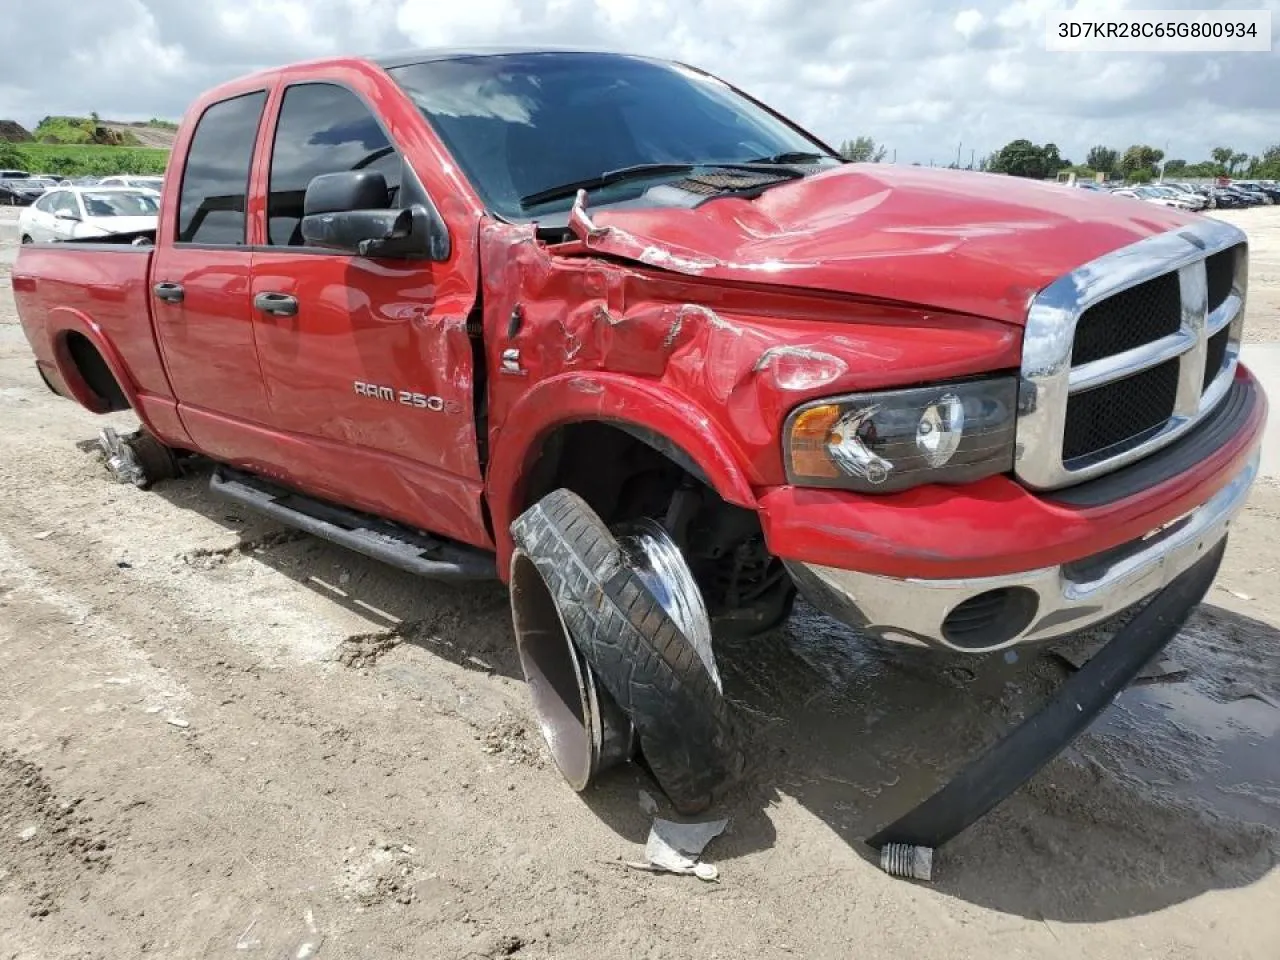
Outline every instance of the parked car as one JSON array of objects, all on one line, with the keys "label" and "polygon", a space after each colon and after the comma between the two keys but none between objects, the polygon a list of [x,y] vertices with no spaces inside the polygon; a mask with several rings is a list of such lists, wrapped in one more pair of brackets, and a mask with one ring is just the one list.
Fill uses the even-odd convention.
[{"label": "parked car", "polygon": [[1201,205],[1179,195],[1175,195],[1173,191],[1163,191],[1150,186],[1138,186],[1118,189],[1111,192],[1113,196],[1123,197],[1142,200],[1146,202],[1188,211],[1199,209]]},{"label": "parked car", "polygon": [[1247,207],[1261,205],[1263,201],[1262,197],[1232,185],[1230,186],[1220,186],[1216,188],[1219,197],[1225,196],[1230,200],[1234,200],[1237,206]]},{"label": "parked car", "polygon": [[19,220],[19,233],[22,243],[103,238],[120,234],[155,233],[159,204],[154,191],[134,188],[93,187],[65,187],[52,189],[21,213]]},{"label": "parked car", "polygon": [[26,177],[18,179],[10,179],[0,180],[0,204],[5,204],[13,206],[27,206],[36,200],[48,189],[57,185],[54,181],[31,177]]},{"label": "parked car", "polygon": [[1240,194],[1221,187],[1214,187],[1210,189],[1214,206],[1220,209],[1236,209],[1250,206],[1251,202],[1247,198]]},{"label": "parked car", "polygon": [[1150,193],[1170,199],[1181,201],[1185,208],[1194,211],[1204,210],[1208,205],[1207,200],[1197,194],[1179,189],[1167,184],[1153,184],[1146,188]]},{"label": "parked car", "polygon": [[109,176],[99,180],[98,184],[102,186],[138,188],[151,190],[157,193],[161,191],[163,184],[163,178],[154,176],[139,176],[129,175],[127,176]]},{"label": "parked car", "polygon": [[[945,814],[952,826],[987,809],[1098,713],[1175,634],[1217,573],[1229,525],[1255,481],[1267,406],[1260,384],[1239,360],[1247,254],[1245,233],[1225,222],[995,175],[885,164],[847,165],[829,146],[725,83],[684,65],[601,53],[452,51],[307,62],[227,83],[198,98],[178,131],[154,247],[65,243],[21,246],[12,273],[18,313],[45,384],[100,414],[132,408],[143,430],[101,437],[109,470],[142,488],[174,474],[178,451],[213,460],[212,493],[429,578],[497,578],[509,584],[516,649],[553,759],[574,790],[583,790],[609,766],[640,756],[681,813],[700,812],[743,767],[747,754],[717,669],[712,636],[758,633],[785,620],[798,590],[831,616],[889,640],[975,655],[1078,632],[1151,600],[1089,665],[1072,715],[1017,743],[1017,758]],[[1183,275],[1199,276],[1208,300],[1183,297]]]},{"label": "parked car", "polygon": [[1275,200],[1268,191],[1258,184],[1246,181],[1244,182],[1233,182],[1232,188],[1253,198],[1258,205],[1268,205],[1273,204]]},{"label": "parked car", "polygon": [[15,169],[0,169],[0,180],[19,179],[29,178],[32,175],[27,171]]}]

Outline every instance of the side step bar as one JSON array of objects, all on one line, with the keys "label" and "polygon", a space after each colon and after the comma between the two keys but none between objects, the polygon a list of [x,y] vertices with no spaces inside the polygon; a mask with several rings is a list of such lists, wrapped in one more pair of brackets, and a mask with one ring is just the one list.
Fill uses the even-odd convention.
[{"label": "side step bar", "polygon": [[211,477],[210,490],[215,495],[235,502],[254,511],[387,564],[427,578],[442,580],[489,580],[497,577],[494,555],[480,549],[443,540],[399,525],[284,489],[252,475],[219,465]]}]

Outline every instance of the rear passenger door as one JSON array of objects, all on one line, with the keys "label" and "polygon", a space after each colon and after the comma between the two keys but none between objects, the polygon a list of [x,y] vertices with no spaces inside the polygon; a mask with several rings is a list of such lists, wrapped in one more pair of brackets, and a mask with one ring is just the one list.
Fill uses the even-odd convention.
[{"label": "rear passenger door", "polygon": [[[283,429],[310,437],[315,476],[307,478],[310,487],[384,515],[390,514],[474,542],[482,528],[478,512],[480,473],[473,402],[473,348],[464,316],[439,314],[436,292],[455,280],[450,265],[423,260],[375,259],[304,246],[300,228],[306,187],[318,175],[359,169],[381,171],[391,189],[392,207],[402,207],[427,198],[420,181],[361,96],[337,83],[307,81],[285,86],[280,100],[267,179],[265,246],[258,246],[253,265],[253,295],[262,305],[255,314],[260,359],[275,422]],[[271,305],[287,298],[293,312],[272,312]]]},{"label": "rear passenger door", "polygon": [[266,91],[255,91],[211,104],[197,122],[186,157],[177,202],[171,202],[162,215],[177,219],[169,228],[174,242],[161,242],[154,253],[151,296],[157,334],[169,378],[190,435],[207,453],[229,459],[244,455],[243,433],[247,424],[269,424],[270,410],[258,363],[250,294],[251,251],[247,243],[247,198],[256,139],[267,98]]}]

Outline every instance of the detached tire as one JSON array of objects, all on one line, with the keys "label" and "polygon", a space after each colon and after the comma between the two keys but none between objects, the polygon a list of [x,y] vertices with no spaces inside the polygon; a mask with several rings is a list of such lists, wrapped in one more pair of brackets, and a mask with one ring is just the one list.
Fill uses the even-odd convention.
[{"label": "detached tire", "polygon": [[534,563],[572,639],[598,681],[634,726],[640,749],[653,776],[679,812],[688,815],[704,811],[724,788],[740,777],[746,762],[731,711],[691,643],[630,567],[612,533],[581,498],[566,489],[551,492],[512,523],[511,531],[519,548]]}]

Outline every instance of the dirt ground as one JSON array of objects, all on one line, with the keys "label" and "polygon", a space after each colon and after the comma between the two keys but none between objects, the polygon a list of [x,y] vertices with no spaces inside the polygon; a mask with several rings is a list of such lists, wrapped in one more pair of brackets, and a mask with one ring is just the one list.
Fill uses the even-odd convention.
[{"label": "dirt ground", "polygon": [[[204,472],[144,493],[115,484],[77,444],[103,424],[39,384],[13,309],[7,275],[15,253],[13,215],[0,214],[0,960],[191,958],[793,957],[1034,958],[1276,958],[1280,929],[1280,597],[1273,591],[1280,560],[1280,487],[1262,481],[1238,525],[1216,587],[1172,648],[1165,678],[1131,688],[1075,746],[985,820],[939,852],[933,884],[894,881],[872,864],[860,839],[919,800],[1061,681],[1067,668],[1048,652],[959,659],[874,644],[801,607],[786,629],[754,643],[719,649],[727,691],[751,721],[759,774],[720,814],[732,821],[705,856],[721,870],[720,883],[631,871],[649,827],[639,791],[661,796],[641,772],[628,767],[582,798],[563,785],[531,724],[501,589],[433,586],[211,500]],[[1280,340],[1280,208],[1231,213],[1253,239],[1250,339]]]}]

